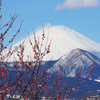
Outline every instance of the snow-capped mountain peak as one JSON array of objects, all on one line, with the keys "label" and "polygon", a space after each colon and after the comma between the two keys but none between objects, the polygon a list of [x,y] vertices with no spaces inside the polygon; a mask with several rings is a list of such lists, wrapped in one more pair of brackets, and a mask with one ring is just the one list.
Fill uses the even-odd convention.
[{"label": "snow-capped mountain peak", "polygon": [[[51,42],[51,46],[50,50],[51,52],[47,55],[45,56],[43,60],[50,60],[53,56],[53,60],[57,60],[58,59],[63,55],[70,52],[73,49],[79,48],[85,50],[89,51],[90,52],[99,57],[100,57],[100,44],[97,43],[89,39],[77,32],[69,28],[64,26],[65,25],[56,25],[54,26],[44,27],[45,37],[46,37],[43,43],[45,47],[46,44],[49,44],[50,40]],[[24,60],[26,60],[27,55],[34,54],[31,52],[33,52],[32,48],[29,43],[29,37],[27,37],[24,43],[25,47],[24,56]],[[43,29],[41,29],[37,31],[36,32],[35,34],[38,39],[39,37],[39,40],[41,40],[41,36],[43,32]],[[30,38],[32,42],[34,38],[33,33],[30,37]],[[12,47],[14,47],[18,46],[20,42],[16,44]],[[11,57],[11,61],[13,58],[14,57]]]}]

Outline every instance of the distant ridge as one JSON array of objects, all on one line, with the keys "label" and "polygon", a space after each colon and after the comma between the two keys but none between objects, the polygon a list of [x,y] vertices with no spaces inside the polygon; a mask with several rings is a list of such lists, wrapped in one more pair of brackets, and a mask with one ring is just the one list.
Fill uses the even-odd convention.
[{"label": "distant ridge", "polygon": [[63,76],[68,77],[77,77],[77,75],[79,72],[80,69],[81,71],[81,78],[82,78],[86,77],[89,72],[89,68],[90,70],[92,65],[93,66],[94,64],[94,68],[92,72],[91,78],[94,79],[99,79],[100,77],[100,72],[99,74],[100,66],[100,58],[99,58],[94,55],[93,55],[85,50],[79,49],[73,49],[70,53],[66,55],[66,54],[59,58],[52,66],[48,71],[49,72],[59,72],[62,68],[63,72]]}]

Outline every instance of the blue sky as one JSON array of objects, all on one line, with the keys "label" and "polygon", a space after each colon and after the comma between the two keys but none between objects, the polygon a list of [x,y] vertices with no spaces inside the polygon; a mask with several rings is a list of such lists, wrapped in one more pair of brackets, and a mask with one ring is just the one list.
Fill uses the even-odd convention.
[{"label": "blue sky", "polygon": [[19,14],[19,15],[14,24],[11,30],[11,32],[10,30],[7,36],[6,34],[6,39],[5,44],[10,39],[13,34],[15,34],[20,25],[20,24],[23,19],[23,22],[20,33],[19,33],[14,41],[14,43],[15,43],[19,41],[28,35],[27,33],[32,31],[32,29],[36,30],[38,26],[39,27],[42,27],[44,24],[51,23],[51,25],[64,25],[80,33],[96,42],[100,44],[100,1],[98,0],[2,0],[1,12],[2,16],[2,20],[1,25],[2,25],[8,22],[10,18],[10,14],[12,15],[15,13]]}]

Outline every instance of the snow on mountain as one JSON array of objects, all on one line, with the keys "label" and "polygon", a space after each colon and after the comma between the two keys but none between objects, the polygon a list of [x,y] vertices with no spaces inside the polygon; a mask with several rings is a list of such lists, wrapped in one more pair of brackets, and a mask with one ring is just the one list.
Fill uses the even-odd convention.
[{"label": "snow on mountain", "polygon": [[100,82],[100,80],[98,79],[94,79],[95,80],[93,81]]},{"label": "snow on mountain", "polygon": [[[43,43],[44,45],[43,49],[45,46],[45,45],[50,43],[51,40],[51,49],[50,47],[51,51],[50,54],[46,55],[43,60],[50,60],[53,56],[53,60],[57,60],[58,59],[63,55],[68,53],[73,49],[79,48],[82,49],[86,50],[99,57],[100,57],[100,44],[97,43],[89,39],[77,32],[69,28],[64,26],[65,25],[57,25],[53,26],[50,26],[44,27],[45,37],[46,37]],[[32,48],[29,43],[29,38],[28,36],[25,40],[24,44],[25,46],[24,56],[24,60],[28,59],[27,58],[27,55],[32,55],[30,56],[34,55],[32,49]],[[38,40],[39,38],[39,42],[41,40],[41,36],[43,32],[43,29],[38,30],[36,33],[35,33],[37,37]],[[34,38],[34,36],[33,34],[31,35],[30,36],[31,41],[35,42],[33,40]],[[14,45],[13,47],[17,47],[22,41],[20,41],[20,42]],[[13,60],[14,59],[13,56],[12,56],[10,60]],[[18,59],[15,55],[16,59],[17,61]]]},{"label": "snow on mountain", "polygon": [[49,74],[51,72],[59,72],[62,68],[63,72],[63,76],[69,77],[67,76],[73,77],[77,77],[77,75],[79,72],[80,69],[81,71],[82,78],[83,77],[87,77],[85,76],[89,73],[89,69],[92,68],[90,67],[94,65],[95,66],[93,70],[93,74],[92,77],[93,79],[97,78],[98,79],[100,77],[98,69],[99,71],[100,69],[100,60],[99,58],[84,50],[80,49],[75,49],[71,51],[68,55],[64,55],[59,59],[58,59],[54,65],[48,70]]}]

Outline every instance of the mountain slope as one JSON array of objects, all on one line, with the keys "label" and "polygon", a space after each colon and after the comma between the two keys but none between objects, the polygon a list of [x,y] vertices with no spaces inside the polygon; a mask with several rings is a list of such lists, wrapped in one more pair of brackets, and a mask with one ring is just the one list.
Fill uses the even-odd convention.
[{"label": "mountain slope", "polygon": [[77,77],[77,76],[79,72],[80,69],[81,71],[81,77],[85,77],[89,72],[89,69],[92,68],[90,67],[94,65],[95,66],[92,73],[93,73],[92,75],[92,79],[98,79],[100,77],[99,73],[100,67],[100,60],[99,58],[84,50],[80,49],[75,49],[71,51],[68,55],[64,55],[59,59],[58,59],[54,65],[47,71],[50,72],[57,72],[61,70],[62,68],[63,70],[63,76],[69,77],[67,76],[73,77]]},{"label": "mountain slope", "polygon": [[[77,32],[69,28],[62,25],[57,25],[59,26],[54,25],[56,26],[44,27],[45,37],[46,37],[43,43],[45,45],[50,43],[51,40],[51,53],[44,57],[44,60],[51,60],[49,59],[53,57],[53,60],[57,60],[58,59],[63,55],[70,52],[73,48],[74,49],[78,48],[86,50],[90,52],[99,57],[100,57],[100,44],[97,43],[89,39]],[[24,56],[24,60],[26,60],[28,54],[29,55],[33,55],[32,51],[33,52],[34,51],[30,48],[32,48],[29,43],[29,38],[28,36],[25,40],[25,44],[24,42],[25,47]],[[43,30],[41,29],[35,33],[37,37],[37,39],[41,40],[41,36],[43,32]],[[20,41],[20,42],[14,45],[13,47],[17,47],[22,41]],[[33,41],[34,37],[32,34],[30,37],[31,41]],[[14,57],[11,57],[11,61],[13,58]],[[46,46],[42,47],[45,48],[45,47]]]},{"label": "mountain slope", "polygon": [[[98,44],[95,42],[89,39],[77,32],[69,28],[62,25],[63,26],[56,26],[46,27],[45,26],[44,31],[46,35],[47,38],[48,36],[48,40],[49,42],[51,38],[52,39],[51,46],[51,51],[50,55],[54,55],[54,58],[52,59],[56,60],[58,59],[63,55],[70,52],[72,50],[78,48],[89,51],[90,52],[96,55],[96,56],[100,56],[99,53],[100,55],[100,44]],[[39,37],[40,34],[40,31],[36,33]],[[45,57],[48,59],[50,59],[50,57]]]}]

